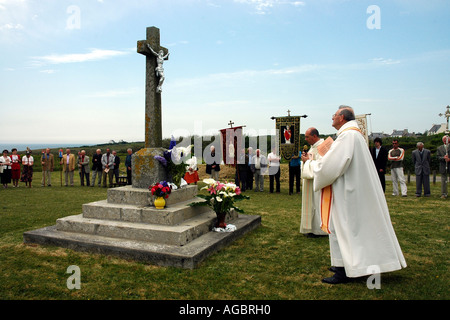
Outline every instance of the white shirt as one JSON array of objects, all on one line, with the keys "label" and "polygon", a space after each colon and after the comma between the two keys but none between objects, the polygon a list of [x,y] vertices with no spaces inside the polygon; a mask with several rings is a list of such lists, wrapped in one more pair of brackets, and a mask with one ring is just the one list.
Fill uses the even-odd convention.
[{"label": "white shirt", "polygon": [[[5,156],[0,156],[0,163],[4,163],[8,162],[11,163],[11,158],[9,156],[3,157]],[[9,164],[8,166],[2,165],[2,168],[5,169],[11,169],[11,167]]]},{"label": "white shirt", "polygon": [[34,159],[33,156],[31,156],[28,158],[27,156],[23,156],[22,160],[22,164],[24,165],[28,165],[28,164],[32,165],[34,163]]}]

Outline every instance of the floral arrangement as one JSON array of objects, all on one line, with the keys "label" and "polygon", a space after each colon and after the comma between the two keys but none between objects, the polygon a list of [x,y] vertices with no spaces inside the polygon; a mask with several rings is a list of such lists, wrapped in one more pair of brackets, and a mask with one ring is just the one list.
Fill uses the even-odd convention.
[{"label": "floral arrangement", "polygon": [[189,204],[192,206],[210,206],[214,211],[217,215],[219,220],[217,226],[221,227],[225,227],[224,218],[226,213],[228,213],[232,208],[238,212],[243,213],[244,211],[236,206],[234,202],[246,199],[250,199],[249,197],[241,194],[240,188],[233,183],[222,183],[213,179],[204,179],[203,182],[207,185],[200,190],[207,190],[209,194],[206,195],[202,194],[198,194],[197,196],[206,200],[206,201],[197,202]]},{"label": "floral arrangement", "polygon": [[155,156],[154,158],[159,161],[166,171],[168,175],[168,179],[172,181],[177,187],[183,186],[184,177],[186,170],[186,164],[182,161],[184,157],[188,156],[191,152],[192,145],[185,147],[176,147],[176,142],[172,137],[170,144],[169,150],[164,151],[163,156]]},{"label": "floral arrangement", "polygon": [[160,181],[162,182],[157,183],[154,185],[149,187],[149,189],[154,196],[159,197],[168,198],[172,190],[172,186],[170,184],[165,181]]}]

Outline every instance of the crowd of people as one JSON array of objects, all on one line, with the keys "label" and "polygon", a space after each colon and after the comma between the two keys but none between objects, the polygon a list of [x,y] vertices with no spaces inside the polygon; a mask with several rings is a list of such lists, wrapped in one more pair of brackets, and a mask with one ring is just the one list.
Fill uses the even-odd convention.
[{"label": "crowd of people", "polygon": [[[80,178],[81,186],[87,186],[94,187],[96,180],[98,186],[107,187],[107,180],[109,188],[114,185],[113,180],[117,185],[119,182],[119,172],[120,158],[115,151],[107,148],[105,153],[102,154],[101,149],[97,149],[91,160],[86,154],[85,150],[81,150],[76,157],[68,147],[64,154],[60,151],[59,156],[62,169],[61,175],[64,175],[64,186],[74,186],[74,175],[77,168]],[[52,173],[55,168],[55,156],[51,153],[49,148],[43,151],[39,158],[35,160],[31,150],[27,149],[26,154],[22,157],[17,154],[17,149],[13,148],[10,155],[8,150],[3,150],[0,160],[0,177],[3,188],[7,188],[12,182],[12,187],[19,187],[19,182],[25,182],[26,186],[31,188],[33,179],[33,169],[35,161],[39,161],[42,168],[42,173],[41,186],[52,186]],[[127,175],[127,179],[126,184],[131,185],[131,161],[132,149],[128,149],[125,164]]]},{"label": "crowd of people", "polygon": [[[374,140],[375,145],[371,150],[371,154],[374,161],[381,184],[384,192],[386,183],[385,181],[386,167],[389,160],[391,163],[391,177],[393,185],[393,196],[397,196],[401,194],[403,198],[407,196],[407,188],[403,168],[403,163],[405,154],[405,150],[400,147],[397,139],[393,139],[392,143],[392,147],[388,152],[382,145],[382,141],[379,137]],[[415,170],[416,189],[415,194],[416,197],[421,197],[423,187],[423,195],[428,198],[431,194],[430,187],[431,159],[431,154],[430,150],[426,149],[423,142],[417,142],[417,149],[412,152],[412,160]],[[442,139],[443,144],[437,148],[436,156],[439,162],[439,172],[441,176],[441,198],[448,198],[448,176],[450,172],[450,158],[449,154],[450,150],[450,136],[444,135]],[[398,187],[400,184],[400,192]]]},{"label": "crowd of people", "polygon": [[[388,151],[382,146],[382,139],[375,139],[373,148],[369,149],[356,121],[353,108],[341,105],[332,117],[332,126],[337,130],[336,141],[320,139],[318,130],[312,127],[305,131],[305,139],[310,146],[310,150],[292,155],[289,164],[289,194],[294,194],[294,179],[297,180],[295,192],[300,193],[300,180],[302,180],[302,203],[300,233],[313,237],[327,236],[329,240],[332,277],[323,278],[324,283],[335,284],[348,282],[352,279],[371,274],[396,271],[407,266],[392,224],[385,196],[386,186],[386,164],[391,161],[391,174],[393,186],[393,195],[407,196],[407,189],[403,172],[404,149],[400,148],[397,140],[393,140],[392,148]],[[64,155],[60,154],[60,163],[65,179],[65,186],[73,186],[73,177],[77,166],[82,185],[94,187],[97,181],[97,186],[112,186],[114,177],[118,183],[120,157],[108,148],[104,154],[99,148],[90,160],[83,149],[76,158],[68,148]],[[238,150],[235,177],[235,181],[242,191],[251,190],[258,192],[264,191],[264,176],[269,174],[270,192],[280,192],[280,157],[274,148],[266,157],[259,149]],[[15,188],[21,180],[31,188],[34,160],[30,150],[21,158],[13,148],[11,156],[5,149],[0,158],[1,182],[5,188],[12,182]],[[421,197],[423,188],[424,196],[430,196],[430,165],[431,153],[420,141],[412,154],[416,180],[416,196]],[[437,157],[440,163],[439,171],[441,175],[441,198],[448,198],[447,184],[450,167],[450,137],[444,136],[437,150]],[[40,158],[42,169],[42,186],[51,186],[51,175],[55,162],[54,157],[47,148]],[[219,180],[221,159],[212,146],[205,170],[214,180]],[[197,160],[194,156],[186,162],[185,180],[189,184],[199,181]],[[132,150],[128,149],[125,164],[127,172],[127,184],[131,184],[131,160]]]}]

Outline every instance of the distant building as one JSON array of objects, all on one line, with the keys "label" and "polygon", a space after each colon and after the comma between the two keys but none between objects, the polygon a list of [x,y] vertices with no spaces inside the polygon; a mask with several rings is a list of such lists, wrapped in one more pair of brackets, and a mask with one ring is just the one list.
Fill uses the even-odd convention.
[{"label": "distant building", "polygon": [[391,137],[404,137],[409,135],[408,133],[408,129],[400,130],[395,130],[394,128],[392,135],[391,133]]},{"label": "distant building", "polygon": [[380,132],[372,132],[369,136],[369,140],[374,140],[375,138],[379,138],[383,139],[384,138],[389,137],[389,135],[384,133],[385,132],[378,133]]},{"label": "distant building", "polygon": [[446,124],[444,123],[442,124],[433,124],[431,128],[428,132],[428,135],[432,135],[442,133],[444,133],[446,129]]}]

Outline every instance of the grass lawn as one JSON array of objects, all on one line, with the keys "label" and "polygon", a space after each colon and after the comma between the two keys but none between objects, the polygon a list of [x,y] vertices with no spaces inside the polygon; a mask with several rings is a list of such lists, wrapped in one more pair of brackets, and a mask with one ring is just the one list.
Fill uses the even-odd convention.
[{"label": "grass lawn", "polygon": [[[159,267],[113,257],[78,252],[62,248],[23,244],[23,232],[54,225],[57,218],[81,213],[82,204],[89,202],[106,199],[106,188],[95,188],[80,187],[79,177],[75,174],[75,187],[60,187],[59,172],[53,172],[53,187],[40,187],[41,173],[35,172],[33,188],[29,189],[20,182],[20,188],[0,189],[0,299],[35,300],[69,299],[94,300],[120,299],[203,300],[385,300],[449,300],[448,258],[449,254],[448,243],[450,199],[440,199],[440,182],[432,186],[432,196],[428,198],[414,198],[414,181],[408,185],[408,198],[392,197],[392,184],[388,180],[386,196],[393,224],[408,265],[406,269],[381,275],[381,289],[367,289],[365,278],[351,283],[334,286],[321,283],[321,279],[331,275],[328,269],[330,263],[328,239],[324,237],[311,239],[299,234],[301,195],[288,195],[287,182],[283,178],[281,194],[269,194],[266,180],[264,193],[245,192],[252,198],[239,204],[249,214],[259,214],[262,218],[262,226],[203,261],[197,269],[189,270],[167,267]],[[68,290],[66,283],[69,275],[66,271],[70,265],[79,266],[81,273],[81,289]]]}]

